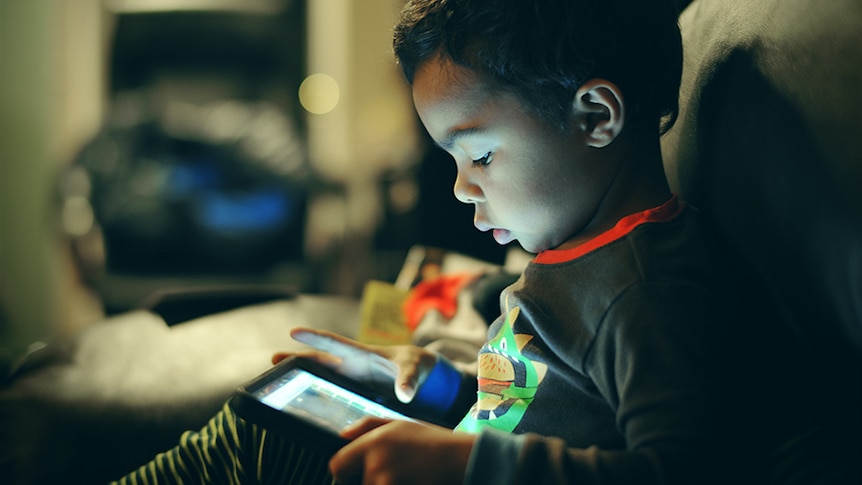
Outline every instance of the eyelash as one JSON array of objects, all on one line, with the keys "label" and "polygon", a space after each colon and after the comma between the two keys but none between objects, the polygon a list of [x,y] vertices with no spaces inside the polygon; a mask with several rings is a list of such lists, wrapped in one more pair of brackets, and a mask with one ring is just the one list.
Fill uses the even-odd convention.
[{"label": "eyelash", "polygon": [[474,167],[486,166],[490,164],[492,160],[492,156],[491,152],[487,152],[486,154],[478,159],[471,160]]}]

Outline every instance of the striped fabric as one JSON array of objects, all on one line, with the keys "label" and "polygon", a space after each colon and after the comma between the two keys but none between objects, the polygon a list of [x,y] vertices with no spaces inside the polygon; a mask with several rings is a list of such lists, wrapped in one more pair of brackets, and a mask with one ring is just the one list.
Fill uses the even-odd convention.
[{"label": "striped fabric", "polygon": [[334,483],[328,469],[328,460],[303,448],[240,418],[226,405],[198,432],[186,431],[177,446],[156,456],[152,461],[116,481],[112,485],[222,484],[226,485],[253,484],[285,484],[310,485]]}]

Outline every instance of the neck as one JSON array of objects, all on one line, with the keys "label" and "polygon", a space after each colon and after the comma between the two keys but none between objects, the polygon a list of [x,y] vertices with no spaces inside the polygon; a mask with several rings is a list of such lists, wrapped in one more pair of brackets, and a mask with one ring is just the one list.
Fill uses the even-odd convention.
[{"label": "neck", "polygon": [[623,217],[661,205],[671,197],[671,192],[665,176],[658,137],[654,135],[647,136],[636,132],[627,133],[623,132],[615,142],[602,150],[607,150],[608,160],[618,160],[616,172],[594,214],[590,223],[576,235],[561,245],[559,249],[576,246],[610,229]]},{"label": "neck", "polygon": [[603,205],[607,204],[608,217],[616,221],[627,215],[655,207],[667,201],[672,195],[665,175],[658,136],[650,136],[642,136],[632,142],[622,144],[619,156],[621,161],[620,168],[617,175],[609,188],[608,193]]}]

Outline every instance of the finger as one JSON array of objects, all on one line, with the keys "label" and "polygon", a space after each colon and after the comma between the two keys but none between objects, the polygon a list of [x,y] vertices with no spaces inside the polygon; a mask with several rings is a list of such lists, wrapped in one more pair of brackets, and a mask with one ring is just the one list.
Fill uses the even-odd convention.
[{"label": "finger", "polygon": [[306,351],[302,352],[283,352],[277,353],[272,356],[272,361],[274,365],[288,358],[296,357],[314,361],[322,365],[335,369],[339,368],[342,363],[342,359],[337,356],[328,353],[317,351]]},{"label": "finger", "polygon": [[365,457],[367,455],[371,440],[359,434],[359,437],[350,442],[335,453],[329,461],[329,467],[333,477],[337,483],[360,483],[363,474]]},{"label": "finger", "polygon": [[408,403],[412,402],[416,394],[418,386],[418,378],[415,374],[405,375],[401,374],[396,381],[394,391],[397,398],[403,403]]},{"label": "finger", "polygon": [[412,402],[419,388],[427,377],[430,371],[436,363],[436,355],[430,353],[414,354],[405,354],[403,352],[394,356],[393,360],[398,364],[400,371],[394,383],[394,389],[396,396],[401,402],[406,403]]},{"label": "finger", "polygon": [[378,417],[368,416],[355,422],[341,430],[340,435],[349,440],[353,440],[363,435],[368,432],[392,421],[391,419],[380,418]]},{"label": "finger", "polygon": [[378,349],[328,331],[303,328],[298,328],[291,331],[291,336],[296,340],[320,350],[340,357],[355,371],[360,372],[364,367],[364,372],[369,374],[378,374],[393,380],[398,374],[398,366]]},{"label": "finger", "polygon": [[349,356],[358,353],[374,353],[373,349],[356,341],[328,331],[305,328],[296,328],[290,331],[291,337],[298,341],[320,350],[341,356]]},{"label": "finger", "polygon": [[275,365],[284,360],[292,356],[294,354],[290,353],[280,352],[275,354],[274,354],[271,359],[272,364]]}]

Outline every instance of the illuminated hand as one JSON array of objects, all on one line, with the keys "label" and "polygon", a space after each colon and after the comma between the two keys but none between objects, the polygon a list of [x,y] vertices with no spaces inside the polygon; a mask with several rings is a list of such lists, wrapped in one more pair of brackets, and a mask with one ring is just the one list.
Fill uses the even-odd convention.
[{"label": "illuminated hand", "polygon": [[451,483],[462,483],[475,437],[471,434],[456,432],[433,425],[402,421],[390,421],[379,418],[365,418],[342,431],[341,435],[352,441],[336,453],[330,461],[330,468],[337,483],[390,484],[408,484],[413,485]]},{"label": "illuminated hand", "polygon": [[399,400],[406,403],[412,401],[418,388],[435,365],[437,358],[435,354],[421,347],[409,345],[387,346],[367,345],[331,332],[306,328],[297,328],[291,331],[291,337],[318,350],[293,354],[280,353],[273,356],[273,363],[277,363],[289,356],[294,355],[314,360],[356,380],[370,384],[394,384],[395,393]]}]

